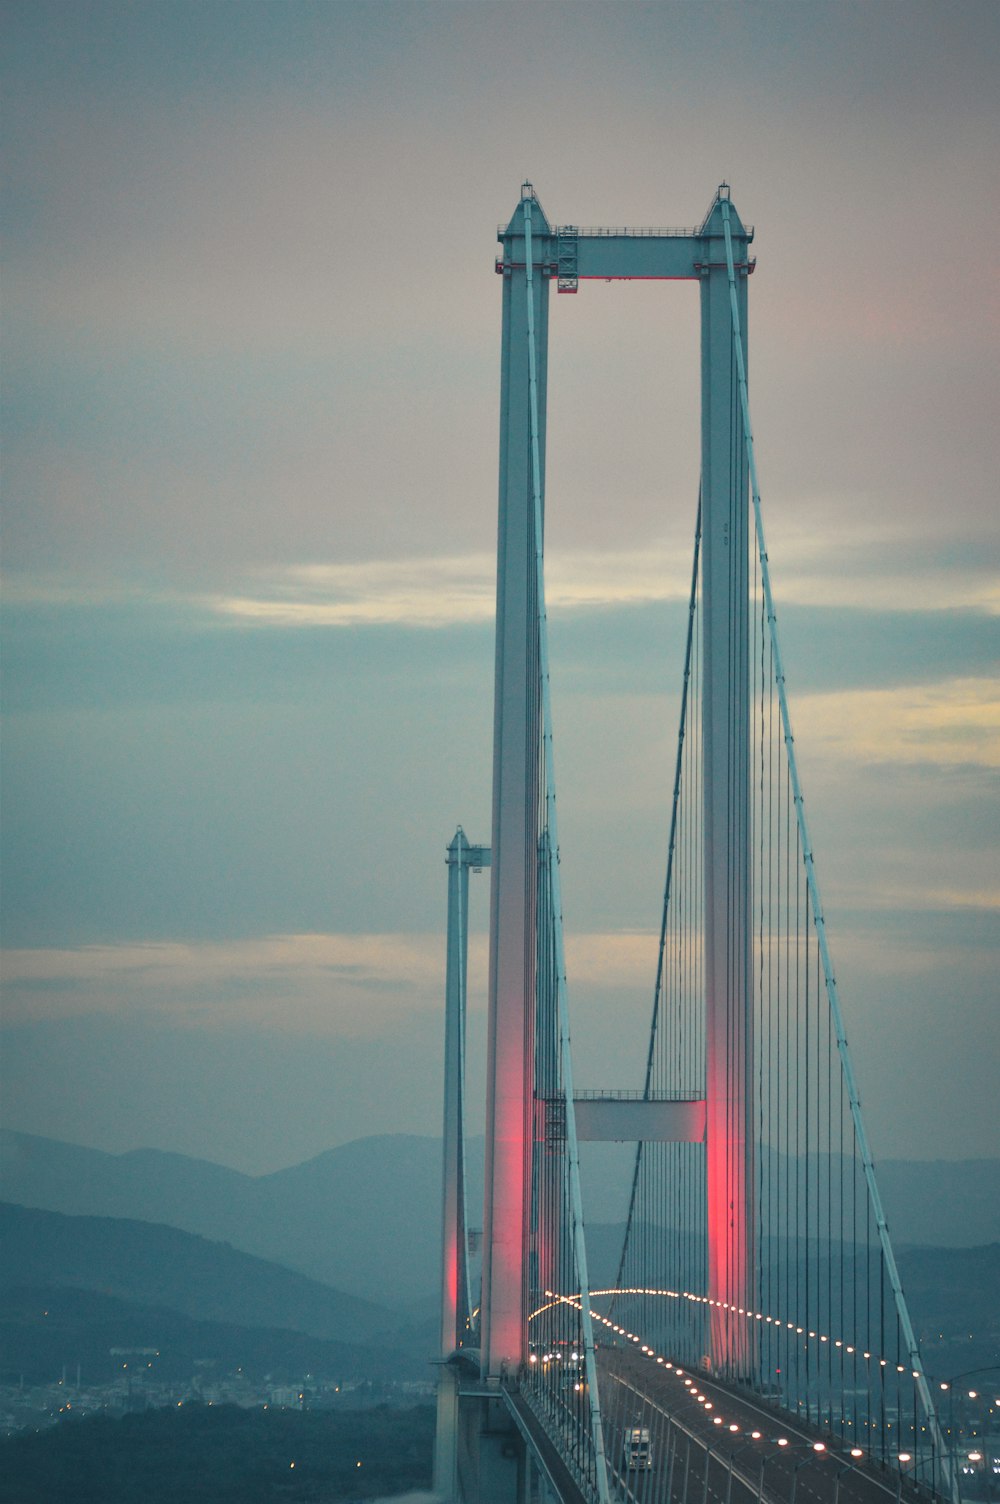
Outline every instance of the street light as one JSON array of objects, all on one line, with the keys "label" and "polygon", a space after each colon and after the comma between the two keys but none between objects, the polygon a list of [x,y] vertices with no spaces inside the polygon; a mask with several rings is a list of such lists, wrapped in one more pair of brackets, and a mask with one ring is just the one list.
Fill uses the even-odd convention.
[{"label": "street light", "polygon": [[725,1504],[731,1504],[731,1498],[732,1484],[735,1460],[741,1453],[762,1439],[762,1432],[754,1431],[748,1434],[750,1438],[730,1452],[726,1491]]},{"label": "street light", "polygon": [[[939,1389],[949,1397],[948,1435],[949,1441],[947,1459],[941,1460],[950,1475],[951,1493],[956,1500],[961,1499],[961,1466],[959,1462],[959,1438],[955,1433],[955,1387],[965,1380],[983,1375],[995,1375],[999,1371],[997,1365],[986,1365],[958,1372],[937,1381]],[[960,1396],[959,1433],[964,1433],[966,1429],[964,1421],[964,1402],[966,1397],[974,1400],[980,1398],[980,1390],[967,1388]]]},{"label": "street light", "polygon": [[808,1464],[814,1458],[807,1456],[797,1460],[793,1466],[792,1479],[792,1484],[789,1499],[789,1504],[795,1504],[796,1491],[797,1487],[797,1476],[800,1469]]},{"label": "street light", "polygon": [[[707,1504],[710,1461],[712,1457],[725,1466],[725,1455],[714,1446],[714,1433],[708,1433],[703,1436],[690,1431],[679,1419],[687,1411],[700,1409],[707,1418],[715,1408],[715,1402],[707,1398],[696,1380],[679,1368],[675,1373],[682,1378],[687,1392],[683,1403],[673,1407],[669,1398],[664,1399],[664,1414],[668,1424],[667,1448],[668,1464],[667,1497],[671,1492],[678,1437],[681,1431],[688,1437],[688,1444],[686,1452],[683,1497],[686,1501],[691,1455],[691,1441],[695,1442],[703,1449],[705,1461],[701,1504]],[[712,1416],[712,1423],[721,1427],[726,1424],[721,1416]],[[732,1465],[731,1459],[727,1492],[727,1504],[731,1487]],[[749,1433],[753,1441],[760,1440],[763,1434],[757,1431]],[[738,1426],[730,1425],[730,1431],[739,1430]]]},{"label": "street light", "polygon": [[[668,1458],[667,1479],[667,1499],[671,1497],[678,1437],[681,1428],[676,1424],[676,1416],[694,1407],[695,1401],[689,1401],[673,1410],[664,1410],[667,1420],[667,1454]],[[684,1428],[687,1436],[683,1496],[686,1504],[691,1452],[691,1442],[694,1434]]]},{"label": "street light", "polygon": [[897,1459],[899,1464],[897,1490],[897,1501],[901,1500],[902,1482],[905,1468],[911,1463],[913,1464],[909,1474],[915,1478],[921,1468],[933,1467],[938,1459],[932,1448],[931,1455],[920,1457],[914,1457],[911,1453],[903,1451],[897,1454]]},{"label": "street light", "polygon": [[766,1464],[778,1457],[794,1451],[807,1450],[807,1456],[801,1459],[793,1465],[792,1486],[788,1504],[795,1504],[795,1497],[798,1471],[800,1467],[825,1455],[827,1451],[826,1443],[821,1442],[792,1444],[786,1438],[780,1437],[776,1439],[777,1445],[781,1450],[762,1456],[758,1485],[757,1504],[763,1504],[763,1489]]},{"label": "street light", "polygon": [[[749,1434],[749,1439],[729,1453],[726,1488],[725,1504],[731,1504],[731,1494],[735,1460],[742,1451],[762,1440],[762,1432],[755,1430]],[[702,1504],[707,1504],[709,1469],[710,1460],[714,1455],[719,1462],[724,1464],[724,1456],[715,1449],[711,1432],[703,1438],[697,1438],[704,1447],[704,1468]],[[730,1425],[730,1432],[739,1432],[740,1428],[735,1423]],[[719,1417],[715,1417],[714,1424],[725,1424]]]},{"label": "street light", "polygon": [[[835,1478],[835,1482],[833,1504],[839,1504],[839,1496],[842,1477],[849,1472],[856,1471],[860,1473],[861,1469],[858,1462],[844,1464],[838,1468]],[[851,1455],[860,1459],[864,1454],[860,1448],[852,1448]]]},{"label": "street light", "polygon": [[[708,1414],[714,1407],[712,1401],[708,1401],[691,1379],[685,1379],[689,1397],[686,1403],[668,1412],[669,1421],[675,1432],[669,1468],[668,1496],[676,1450],[676,1433],[679,1428],[676,1424],[676,1417],[691,1409],[698,1408]],[[687,1486],[690,1462],[691,1439],[703,1446],[705,1453],[702,1498],[702,1504],[707,1504],[709,1469],[709,1459],[714,1450],[709,1435],[704,1438],[694,1436],[690,1431],[684,1428],[688,1437],[684,1486],[684,1499],[687,1500]]]},{"label": "street light", "polygon": [[988,1504],[992,1498],[992,1458],[987,1452],[980,1448],[967,1452],[968,1461],[978,1468],[982,1466],[985,1484],[985,1497]]}]

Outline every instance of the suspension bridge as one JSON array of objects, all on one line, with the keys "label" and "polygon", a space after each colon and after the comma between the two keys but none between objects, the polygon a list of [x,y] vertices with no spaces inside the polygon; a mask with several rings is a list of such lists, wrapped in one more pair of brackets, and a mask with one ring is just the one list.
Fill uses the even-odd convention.
[{"label": "suspension bridge", "polygon": [[[448,849],[442,1311],[434,1488],[460,1504],[611,1504],[748,1504],[876,1504],[936,1494],[957,1499],[953,1470],[897,1272],[844,1029],[799,775],[773,599],[747,386],[747,304],[753,236],[722,185],[700,227],[677,229],[592,228],[550,224],[530,183],[499,236],[503,310],[492,840],[476,846],[460,828]],[[571,294],[586,279],[697,281],[701,308],[701,468],[691,515],[692,559],[676,758],[665,784],[665,880],[644,1079],[629,1091],[575,1092],[570,1049],[543,550],[549,292]],[[465,1012],[470,872],[491,868],[485,1187],[480,1259],[474,1247],[465,1173]],[[614,1283],[594,1289],[588,1271],[579,1147],[584,1140],[635,1144],[625,1229]]]}]

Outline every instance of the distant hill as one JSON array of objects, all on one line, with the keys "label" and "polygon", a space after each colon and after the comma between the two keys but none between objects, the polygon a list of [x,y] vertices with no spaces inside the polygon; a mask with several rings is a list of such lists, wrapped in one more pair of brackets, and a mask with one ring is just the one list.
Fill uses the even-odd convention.
[{"label": "distant hill", "polygon": [[896,1244],[947,1247],[975,1247],[1000,1241],[1000,1159],[971,1159],[953,1162],[889,1160],[877,1166],[882,1198]]},{"label": "distant hill", "polygon": [[167,1308],[193,1318],[249,1326],[281,1327],[330,1341],[366,1343],[379,1336],[388,1341],[400,1324],[397,1314],[329,1287],[290,1270],[219,1243],[166,1226],[133,1220],[67,1215],[0,1203],[0,1288],[32,1286],[76,1287],[144,1305]]},{"label": "distant hill", "polygon": [[[404,1322],[397,1311],[353,1297],[284,1267],[175,1228],[135,1220],[75,1216],[0,1203],[0,1334],[4,1346],[3,1371],[85,1362],[91,1371],[110,1346],[168,1346],[185,1361],[196,1355],[274,1370],[305,1364],[303,1371],[341,1371],[373,1378],[423,1375],[436,1339],[435,1322]],[[929,1371],[943,1374],[1000,1361],[1000,1243],[973,1249],[903,1248],[897,1260]],[[592,1223],[588,1229],[588,1251],[595,1288],[614,1280],[623,1225]]]},{"label": "distant hill", "polygon": [[[904,1246],[898,1251],[897,1261],[904,1292],[925,1363],[932,1374],[947,1375],[971,1369],[1000,1364],[1000,1241],[980,1247],[960,1249]],[[614,1285],[624,1230],[623,1224],[593,1223],[587,1227],[587,1255],[593,1290]],[[642,1238],[646,1227],[639,1225],[639,1234]],[[688,1256],[697,1259],[696,1249]]]},{"label": "distant hill", "polygon": [[944,1374],[1000,1364],[1000,1242],[983,1247],[966,1249],[904,1248],[899,1256],[900,1273],[925,1361],[931,1373]]},{"label": "distant hill", "polygon": [[[258,1180],[259,1204],[266,1206],[269,1256],[347,1289],[407,1310],[437,1293],[440,1279],[441,1147],[438,1141],[409,1135],[360,1139],[304,1163]],[[481,1139],[470,1148],[469,1183],[482,1187],[483,1144]]]},{"label": "distant hill", "polygon": [[[405,1312],[433,1297],[437,1289],[440,1236],[440,1147],[437,1140],[407,1136],[362,1139],[275,1174],[254,1178],[206,1162],[150,1150],[114,1155],[10,1131],[0,1134],[0,1197],[9,1202],[72,1214],[120,1217],[169,1224],[284,1264],[346,1292]],[[482,1140],[471,1153],[470,1178],[482,1184]]]},{"label": "distant hill", "polygon": [[232,1230],[253,1218],[256,1183],[254,1178],[203,1160],[147,1149],[115,1155],[33,1135],[0,1131],[0,1199],[69,1214],[123,1217],[168,1224],[212,1238],[232,1238]]},{"label": "distant hill", "polygon": [[[438,1283],[441,1147],[436,1138],[394,1135],[360,1139],[274,1174],[254,1178],[208,1162],[150,1150],[114,1155],[10,1131],[0,1134],[0,1197],[18,1204],[67,1213],[128,1218],[169,1224],[290,1267],[343,1291],[407,1313],[433,1302]],[[896,1247],[908,1244],[969,1247],[1000,1241],[1000,1160],[968,1160],[957,1162],[884,1161],[879,1167],[880,1183]],[[586,1145],[584,1199],[588,1223],[613,1223],[623,1219],[622,1188],[631,1148],[620,1145]],[[483,1141],[470,1141],[468,1170],[470,1205],[482,1204]]]},{"label": "distant hill", "polygon": [[79,1379],[84,1386],[102,1385],[121,1377],[122,1357],[112,1355],[112,1349],[151,1349],[139,1362],[140,1374],[157,1383],[189,1381],[195,1372],[208,1378],[241,1370],[249,1381],[300,1382],[307,1373],[323,1378],[381,1380],[428,1376],[426,1357],[412,1357],[382,1343],[363,1344],[325,1341],[298,1331],[197,1320],[167,1308],[132,1302],[92,1290],[65,1286],[0,1287],[0,1383],[50,1384],[64,1374],[71,1389]]}]

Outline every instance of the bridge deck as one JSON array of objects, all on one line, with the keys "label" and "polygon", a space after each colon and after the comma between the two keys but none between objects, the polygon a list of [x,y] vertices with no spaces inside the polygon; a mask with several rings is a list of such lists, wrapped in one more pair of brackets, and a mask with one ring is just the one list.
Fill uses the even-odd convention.
[{"label": "bridge deck", "polygon": [[[669,1497],[674,1504],[747,1504],[762,1499],[764,1504],[782,1504],[791,1498],[802,1504],[915,1504],[928,1496],[905,1480],[900,1491],[898,1474],[882,1470],[877,1462],[851,1459],[849,1449],[826,1434],[770,1407],[752,1395],[720,1383],[695,1370],[684,1370],[712,1405],[711,1411],[692,1401],[676,1374],[635,1351],[604,1348],[598,1351],[602,1408],[609,1456],[622,1498],[668,1504],[666,1446],[659,1447],[651,1475],[620,1475],[622,1433],[626,1425],[648,1425],[659,1416],[665,1437],[668,1417],[691,1444],[680,1444]],[[817,1454],[812,1447],[820,1439],[828,1450]],[[710,1448],[707,1480],[705,1476],[706,1447]],[[759,1441],[748,1440],[753,1430],[761,1432]],[[788,1447],[778,1448],[778,1437],[786,1438]],[[722,1426],[714,1424],[717,1415],[724,1417]]]},{"label": "bridge deck", "polygon": [[551,1490],[563,1504],[590,1504],[590,1497],[581,1490],[557,1446],[549,1436],[524,1395],[516,1390],[504,1390],[504,1398],[518,1428],[532,1452],[537,1464],[545,1474]]}]

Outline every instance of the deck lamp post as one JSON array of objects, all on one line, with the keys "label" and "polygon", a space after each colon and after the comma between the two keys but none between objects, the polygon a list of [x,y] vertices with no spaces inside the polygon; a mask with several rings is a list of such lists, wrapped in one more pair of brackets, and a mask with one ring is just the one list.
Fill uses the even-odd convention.
[{"label": "deck lamp post", "polygon": [[[950,1442],[948,1462],[953,1475],[954,1491],[959,1499],[961,1498],[961,1481],[962,1467],[960,1459],[958,1442],[955,1433],[955,1399],[956,1387],[961,1381],[976,1378],[981,1375],[997,1375],[1000,1371],[996,1365],[988,1365],[958,1372],[937,1381],[938,1388],[948,1395],[948,1434]],[[963,1391],[959,1396],[959,1427],[964,1430],[965,1398],[976,1400],[980,1397],[980,1390],[963,1386]]]},{"label": "deck lamp post", "polygon": [[782,1438],[778,1438],[778,1450],[762,1456],[758,1483],[757,1504],[763,1504],[763,1492],[765,1472],[768,1463],[778,1457],[786,1455],[794,1451],[806,1450],[808,1454],[793,1465],[792,1476],[792,1484],[788,1504],[795,1504],[798,1471],[801,1467],[826,1455],[827,1449],[825,1442],[793,1444]]},{"label": "deck lamp post", "polygon": [[750,1439],[738,1446],[729,1453],[729,1464],[728,1468],[725,1504],[731,1504],[732,1483],[734,1470],[734,1465],[737,1458],[742,1452],[753,1446],[762,1439],[762,1434],[758,1431],[750,1434]]},{"label": "deck lamp post", "polygon": [[[835,1480],[833,1504],[839,1504],[839,1497],[842,1478],[849,1472],[861,1472],[862,1470],[859,1462],[844,1463],[838,1469],[835,1476]],[[852,1455],[863,1456],[860,1448],[852,1449]]]},{"label": "deck lamp post", "polygon": [[698,1408],[707,1413],[714,1409],[714,1402],[705,1399],[692,1380],[688,1399],[676,1408],[664,1410],[668,1421],[668,1459],[667,1497],[671,1498],[678,1434],[682,1430],[689,1440],[686,1452],[684,1483],[681,1498],[686,1504],[689,1476],[692,1439],[704,1448],[705,1460],[702,1495],[702,1504],[706,1504],[708,1488],[709,1457],[716,1454],[712,1436],[701,1437],[678,1423],[677,1418],[688,1411]]}]

